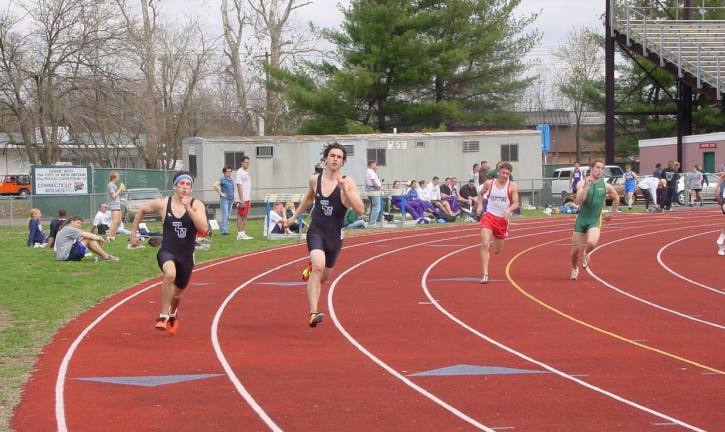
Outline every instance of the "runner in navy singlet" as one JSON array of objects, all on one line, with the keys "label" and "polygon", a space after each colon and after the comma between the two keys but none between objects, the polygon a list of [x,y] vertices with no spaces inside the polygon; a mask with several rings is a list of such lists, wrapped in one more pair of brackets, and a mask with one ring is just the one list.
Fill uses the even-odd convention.
[{"label": "runner in navy singlet", "polygon": [[[724,215],[725,213],[725,172],[720,173],[720,180],[716,188],[716,198],[721,210]],[[718,256],[725,256],[725,225],[724,225],[716,241],[718,248]]]},{"label": "runner in navy singlet", "polygon": [[307,243],[310,254],[310,264],[303,274],[303,279],[307,280],[307,289],[310,312],[308,323],[310,327],[315,327],[322,321],[324,314],[318,311],[318,305],[322,283],[328,280],[342,246],[342,233],[346,208],[350,207],[360,216],[364,211],[364,205],[358,193],[355,182],[352,178],[343,176],[340,170],[346,161],[346,149],[337,143],[326,146],[323,154],[325,165],[324,173],[310,176],[308,192],[293,215],[287,221],[285,227],[291,225],[312,203],[311,221],[307,234]]},{"label": "runner in navy singlet", "polygon": [[161,311],[155,325],[156,329],[162,331],[167,330],[171,336],[178,330],[177,310],[184,291],[189,282],[194,265],[195,240],[197,232],[204,232],[208,230],[204,203],[191,197],[193,178],[189,173],[183,171],[176,174],[173,181],[174,194],[167,198],[159,198],[144,205],[137,213],[131,231],[131,246],[139,246],[138,227],[145,215],[156,214],[161,216],[163,223],[163,240],[157,256],[157,262],[164,275],[161,290]]}]

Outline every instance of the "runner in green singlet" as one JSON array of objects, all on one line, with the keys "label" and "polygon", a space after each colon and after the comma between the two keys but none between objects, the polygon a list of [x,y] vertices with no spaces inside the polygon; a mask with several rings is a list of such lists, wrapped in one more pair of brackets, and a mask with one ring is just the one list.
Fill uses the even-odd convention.
[{"label": "runner in green singlet", "polygon": [[604,216],[604,220],[609,221],[616,212],[619,201],[619,196],[612,186],[602,178],[605,165],[603,161],[596,159],[590,165],[590,169],[587,177],[581,182],[576,194],[575,203],[580,206],[574,229],[572,240],[571,259],[572,266],[570,278],[576,281],[579,271],[579,262],[581,257],[583,269],[589,265],[589,254],[596,246],[599,240],[603,209],[607,194],[613,202],[610,212]]}]

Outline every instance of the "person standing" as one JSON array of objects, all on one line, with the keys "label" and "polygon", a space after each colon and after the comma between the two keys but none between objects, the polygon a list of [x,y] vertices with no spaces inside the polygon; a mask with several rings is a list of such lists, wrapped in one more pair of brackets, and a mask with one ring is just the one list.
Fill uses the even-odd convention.
[{"label": "person standing", "polygon": [[251,205],[251,194],[252,184],[251,177],[248,172],[250,164],[250,157],[245,155],[241,159],[240,167],[237,171],[235,181],[237,192],[239,196],[238,206],[237,227],[237,240],[250,240],[254,238],[248,235],[247,235],[245,231],[247,220]]},{"label": "person standing", "polygon": [[625,197],[625,201],[628,206],[628,208],[630,211],[635,200],[635,196],[634,196],[637,185],[637,175],[633,172],[630,164],[625,164],[625,171],[623,176],[625,181],[624,187]]},{"label": "person standing", "polygon": [[[723,214],[725,214],[725,169],[720,175],[720,180],[716,188],[716,198]],[[725,256],[725,225],[724,225],[716,241],[718,248],[718,256]]]},{"label": "person standing", "polygon": [[213,184],[213,187],[219,195],[221,215],[220,232],[221,235],[228,235],[229,218],[233,207],[234,197],[234,180],[231,178],[233,170],[231,166],[225,166],[223,169],[223,176]]},{"label": "person standing", "polygon": [[661,167],[661,163],[658,162],[655,166],[652,176],[657,178],[661,178],[661,171],[662,171]]},{"label": "person standing", "polygon": [[177,314],[179,304],[191,277],[194,265],[195,240],[197,232],[206,233],[208,229],[205,206],[202,201],[192,198],[193,178],[189,172],[181,171],[173,177],[173,194],[169,197],[156,199],[144,205],[136,214],[131,231],[131,247],[139,247],[139,225],[147,214],[157,214],[161,216],[163,228],[163,239],[157,255],[157,263],[163,274],[161,293],[160,313],[155,323],[155,328],[160,331],[168,331],[171,336],[177,332],[179,322]]},{"label": "person standing", "polygon": [[369,224],[372,228],[377,225],[378,221],[382,216],[382,196],[380,195],[382,190],[382,184],[376,173],[377,169],[377,161],[371,160],[368,163],[368,167],[366,173],[365,186],[366,184],[366,191],[370,197],[371,205],[369,220]]},{"label": "person standing", "polygon": [[110,228],[107,234],[107,241],[114,241],[117,232],[121,222],[121,217],[120,194],[125,190],[125,186],[117,184],[119,180],[119,175],[116,171],[112,171],[109,175],[109,182],[106,189],[107,197],[107,202],[112,215]]},{"label": "person standing", "polygon": [[581,261],[583,269],[589,266],[589,254],[596,246],[599,240],[602,220],[602,212],[607,194],[613,202],[610,211],[603,219],[609,221],[616,212],[620,198],[613,186],[604,180],[603,175],[605,165],[602,160],[598,159],[591,163],[588,175],[583,181],[582,187],[578,191],[574,202],[580,207],[576,220],[572,239],[571,260],[572,267],[569,279],[576,280],[579,272],[579,262]]},{"label": "person standing", "polygon": [[343,231],[346,208],[351,208],[359,215],[364,214],[364,205],[358,193],[353,179],[342,175],[341,170],[346,161],[347,156],[345,148],[337,143],[332,143],[325,148],[323,155],[325,167],[323,173],[311,176],[308,181],[309,189],[296,211],[285,223],[285,228],[292,223],[312,204],[311,221],[307,233],[307,245],[311,262],[303,272],[303,279],[307,281],[307,290],[309,309],[308,326],[315,327],[323,320],[324,314],[317,309],[321,290],[321,284],[328,280],[335,264],[342,246]]},{"label": "person standing", "polygon": [[671,211],[672,200],[677,188],[677,184],[679,179],[679,175],[675,169],[675,163],[672,161],[668,161],[668,167],[662,170],[660,174],[660,178],[666,180],[666,191],[664,192],[663,199],[661,204],[664,211]]},{"label": "person standing", "polygon": [[700,206],[703,206],[703,200],[701,195],[704,179],[705,178],[702,173],[698,164],[693,165],[693,171],[689,173],[686,177],[690,191],[689,204],[690,207],[694,207],[696,199],[699,202]]},{"label": "person standing", "polygon": [[510,178],[513,167],[507,162],[502,162],[497,167],[497,179],[486,181],[478,195],[477,214],[483,211],[482,203],[485,199],[488,204],[480,221],[481,231],[481,245],[480,249],[483,275],[480,284],[487,284],[490,278],[489,273],[490,249],[492,243],[494,254],[499,254],[503,247],[504,241],[508,235],[508,227],[511,214],[519,205],[519,197],[517,185]]},{"label": "person standing", "polygon": [[579,163],[577,162],[576,162],[570,178],[570,189],[575,196],[576,194],[578,185],[581,180],[582,174]]}]

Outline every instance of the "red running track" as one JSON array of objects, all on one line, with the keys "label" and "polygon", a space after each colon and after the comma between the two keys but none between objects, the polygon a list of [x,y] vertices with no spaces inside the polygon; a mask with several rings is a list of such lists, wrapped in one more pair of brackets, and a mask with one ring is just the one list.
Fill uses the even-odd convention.
[{"label": "red running track", "polygon": [[[657,215],[623,215],[606,224],[590,267],[577,281],[568,281],[572,218],[516,220],[502,254],[492,258],[492,283],[480,286],[479,231],[475,225],[372,234],[347,239],[332,279],[322,294],[327,320],[315,330],[306,326],[306,288],[299,284],[299,271],[306,261],[306,248],[300,244],[198,265],[180,311],[181,328],[174,338],[159,334],[152,327],[159,292],[154,280],[131,288],[93,308],[61,330],[41,356],[11,424],[16,431],[59,430],[85,431],[172,430],[447,430],[725,430],[725,297],[721,271],[725,259],[715,254],[714,240],[724,220],[719,212],[697,211]],[[148,385],[129,385],[84,379],[114,377]],[[149,377],[181,377],[189,381],[160,384]]]}]

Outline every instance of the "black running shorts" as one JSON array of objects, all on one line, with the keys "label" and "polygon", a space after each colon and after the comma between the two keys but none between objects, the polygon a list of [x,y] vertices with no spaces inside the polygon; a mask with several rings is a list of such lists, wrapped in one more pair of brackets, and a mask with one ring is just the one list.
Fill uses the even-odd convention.
[{"label": "black running shorts", "polygon": [[333,268],[342,247],[342,240],[339,235],[333,236],[324,236],[320,233],[313,231],[308,231],[306,239],[308,248],[309,251],[316,250],[322,250],[325,255],[325,268]]},{"label": "black running shorts", "polygon": [[175,254],[162,248],[157,254],[157,261],[159,268],[163,270],[163,264],[168,261],[173,261],[175,264],[176,272],[176,276],[174,281],[174,285],[179,288],[182,289],[186,288],[190,280],[194,265],[194,260],[193,255],[188,256]]}]

